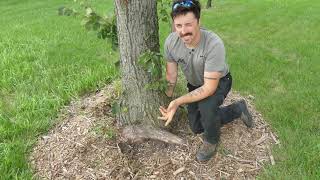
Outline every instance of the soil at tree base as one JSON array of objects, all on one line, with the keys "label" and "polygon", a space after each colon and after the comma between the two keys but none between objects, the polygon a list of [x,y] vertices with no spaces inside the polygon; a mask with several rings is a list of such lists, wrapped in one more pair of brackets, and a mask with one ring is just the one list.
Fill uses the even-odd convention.
[{"label": "soil at tree base", "polygon": [[255,110],[252,102],[253,96],[241,97],[237,92],[232,92],[227,96],[224,106],[240,99],[245,99],[254,118],[255,126],[251,129],[247,128],[240,119],[226,125],[222,129],[221,140],[214,158],[204,165],[195,161],[195,154],[202,141],[199,135],[195,136],[188,128],[186,117],[182,115],[179,121],[173,124],[172,132],[183,138],[188,142],[188,146],[179,146],[151,140],[137,143],[124,142],[116,125],[116,121],[111,112],[111,103],[116,98],[112,86],[107,86],[99,91],[87,95],[79,100],[73,102],[62,110],[57,120],[58,124],[46,135],[41,136],[30,157],[30,162],[36,176],[42,179],[210,179],[214,178],[223,179],[254,179],[266,164],[275,164],[270,148],[275,144],[279,144],[277,137],[271,130],[269,126],[263,119],[261,114]]}]

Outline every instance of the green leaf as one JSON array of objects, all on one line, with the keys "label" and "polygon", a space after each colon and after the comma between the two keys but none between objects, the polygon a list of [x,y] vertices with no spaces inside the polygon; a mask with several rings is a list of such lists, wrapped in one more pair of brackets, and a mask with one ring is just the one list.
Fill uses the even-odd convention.
[{"label": "green leaf", "polygon": [[92,28],[95,32],[96,31],[100,28],[100,24],[98,23],[93,23]]},{"label": "green leaf", "polygon": [[92,8],[88,7],[86,9],[86,16],[90,16],[93,12]]},{"label": "green leaf", "polygon": [[87,24],[90,20],[87,18],[83,18],[81,22],[82,27],[83,26]]},{"label": "green leaf", "polygon": [[119,60],[114,63],[116,67],[120,67],[120,60]]}]

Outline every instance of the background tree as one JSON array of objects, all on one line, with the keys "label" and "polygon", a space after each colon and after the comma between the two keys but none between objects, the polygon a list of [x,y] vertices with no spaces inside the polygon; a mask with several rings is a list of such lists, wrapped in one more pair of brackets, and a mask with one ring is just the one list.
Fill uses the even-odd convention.
[{"label": "background tree", "polygon": [[206,9],[207,7],[207,9],[212,7],[212,0],[207,0]]}]

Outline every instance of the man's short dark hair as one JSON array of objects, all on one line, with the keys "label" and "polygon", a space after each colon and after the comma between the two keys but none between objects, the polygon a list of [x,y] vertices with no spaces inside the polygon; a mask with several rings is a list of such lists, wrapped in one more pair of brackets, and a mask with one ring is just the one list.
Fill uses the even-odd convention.
[{"label": "man's short dark hair", "polygon": [[194,14],[198,21],[199,21],[200,17],[201,7],[200,2],[197,0],[174,0],[174,1],[172,5],[172,9],[171,14],[172,19],[180,15],[185,15],[190,12],[191,12]]}]

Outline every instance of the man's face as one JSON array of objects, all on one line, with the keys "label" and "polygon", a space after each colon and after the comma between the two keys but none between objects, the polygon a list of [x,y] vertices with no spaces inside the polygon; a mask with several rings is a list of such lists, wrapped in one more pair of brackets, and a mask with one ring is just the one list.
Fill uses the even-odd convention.
[{"label": "man's face", "polygon": [[200,27],[199,23],[197,19],[192,12],[189,12],[185,15],[180,15],[174,18],[174,24],[176,32],[180,35],[179,36],[186,45],[194,45],[194,41],[195,41],[197,36],[199,35]]}]

